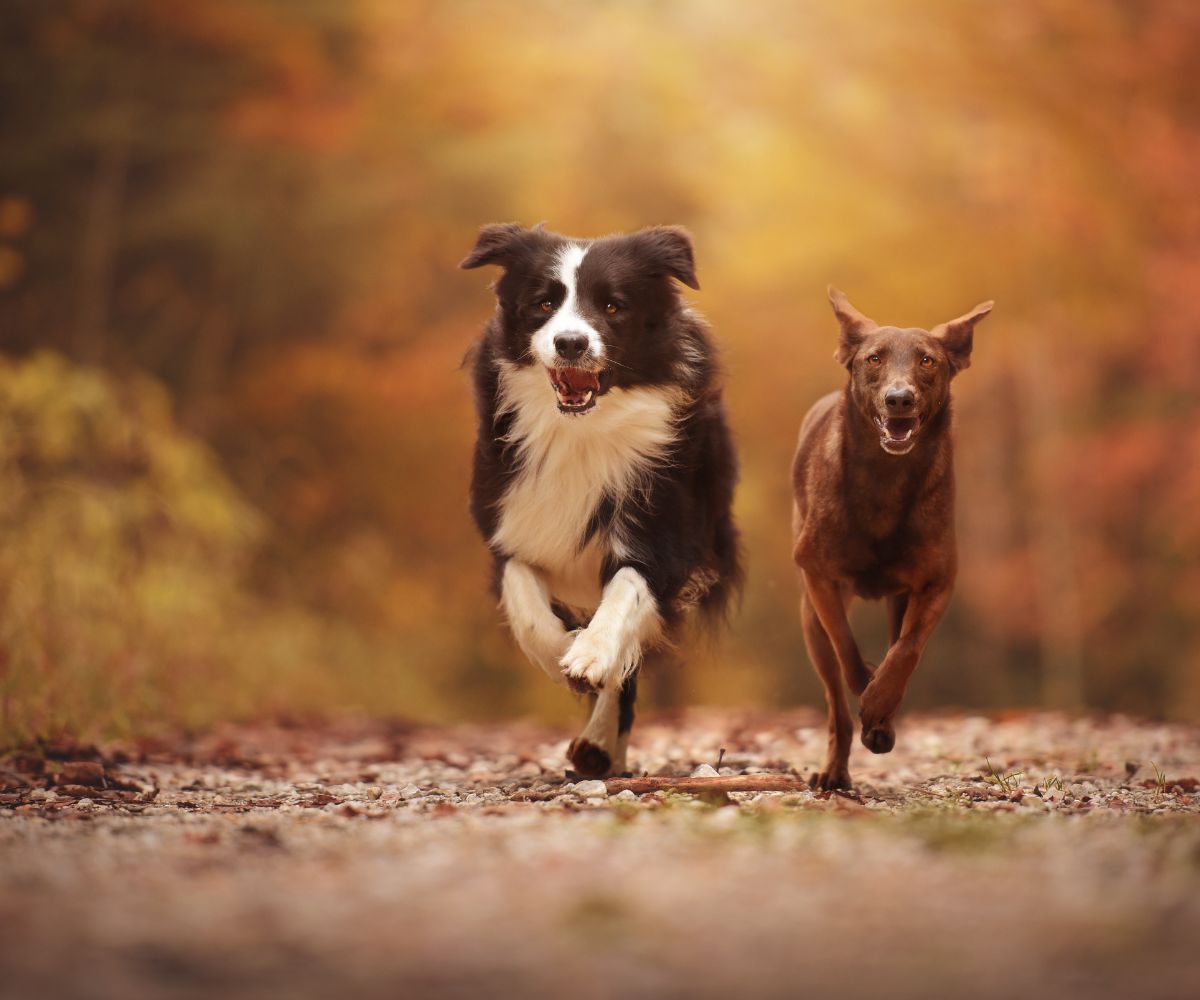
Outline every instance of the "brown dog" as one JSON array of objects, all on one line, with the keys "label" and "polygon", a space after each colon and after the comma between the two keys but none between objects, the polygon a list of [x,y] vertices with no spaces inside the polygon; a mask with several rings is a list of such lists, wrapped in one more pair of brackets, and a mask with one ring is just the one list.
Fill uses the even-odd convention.
[{"label": "brown dog", "polygon": [[[931,330],[882,327],[857,311],[841,292],[831,287],[828,294],[841,328],[836,358],[851,373],[846,387],[819,400],[805,416],[793,465],[793,557],[803,576],[802,623],[808,654],[826,688],[830,734],[825,769],[812,777],[812,786],[826,790],[851,788],[848,761],[853,726],[839,673],[859,699],[863,744],[874,753],[890,752],[895,742],[893,718],[928,639],[947,606],[956,572],[950,383],[955,374],[969,366],[975,324],[992,310],[991,301]],[[887,600],[890,646],[879,669],[863,660],[848,623],[846,610],[854,597]]]}]

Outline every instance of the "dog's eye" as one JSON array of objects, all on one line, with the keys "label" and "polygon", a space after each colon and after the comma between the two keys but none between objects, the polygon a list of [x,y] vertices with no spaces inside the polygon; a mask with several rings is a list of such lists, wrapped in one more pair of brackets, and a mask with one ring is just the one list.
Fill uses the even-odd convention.
[{"label": "dog's eye", "polygon": [[881,357],[877,354],[868,355],[867,362],[873,365],[877,365],[881,363]]},{"label": "dog's eye", "polygon": [[927,355],[923,355],[920,361],[921,366],[928,369],[933,368],[936,364],[935,359]]},{"label": "dog's eye", "polygon": [[539,305],[540,310],[544,313],[549,313],[553,311],[554,306],[552,300],[544,300]]},{"label": "dog's eye", "polygon": [[620,305],[610,302],[605,305],[605,311],[607,315],[612,316],[616,315],[620,310]]}]

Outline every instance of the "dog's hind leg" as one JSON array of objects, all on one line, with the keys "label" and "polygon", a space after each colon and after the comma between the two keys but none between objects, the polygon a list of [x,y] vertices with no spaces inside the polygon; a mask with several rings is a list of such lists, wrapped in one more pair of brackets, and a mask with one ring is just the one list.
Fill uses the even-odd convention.
[{"label": "dog's hind leg", "polygon": [[620,708],[621,692],[614,686],[602,689],[591,697],[592,709],[590,718],[582,733],[568,745],[567,756],[579,776],[585,778],[602,778],[613,772],[620,738]]},{"label": "dog's hind leg", "polygon": [[804,571],[803,576],[806,595],[831,644],[848,686],[855,695],[861,695],[872,678],[872,670],[864,661],[851,631],[846,614],[845,599],[841,589],[835,582]]},{"label": "dog's hind leg", "polygon": [[626,681],[622,688],[619,701],[618,734],[616,753],[612,763],[613,774],[622,775],[628,771],[627,757],[628,747],[635,716],[635,708],[638,692],[638,674],[634,673]]},{"label": "dog's hind leg", "polygon": [[813,775],[810,784],[821,790],[848,790],[852,787],[848,769],[848,761],[853,732],[853,723],[849,710],[836,654],[828,636],[806,592],[801,599],[801,615],[804,637],[810,660],[824,683],[829,714],[829,737],[826,763],[822,772]]},{"label": "dog's hind leg", "polygon": [[903,620],[908,604],[908,593],[901,593],[889,596],[886,600],[889,635],[889,647],[896,644],[900,637]]},{"label": "dog's hind leg", "polygon": [[888,753],[896,743],[893,716],[903,697],[909,680],[918,663],[926,643],[948,604],[951,591],[950,585],[941,584],[910,594],[905,600],[899,631],[882,663],[861,698],[862,744],[875,753]]}]

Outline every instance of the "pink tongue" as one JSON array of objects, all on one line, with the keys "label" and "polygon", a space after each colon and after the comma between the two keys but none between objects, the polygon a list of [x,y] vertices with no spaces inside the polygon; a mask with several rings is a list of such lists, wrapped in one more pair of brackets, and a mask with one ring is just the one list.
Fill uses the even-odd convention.
[{"label": "pink tongue", "polygon": [[556,371],[557,380],[563,387],[574,393],[583,393],[589,389],[598,390],[598,380],[596,375],[588,371],[572,368],[563,368]]}]

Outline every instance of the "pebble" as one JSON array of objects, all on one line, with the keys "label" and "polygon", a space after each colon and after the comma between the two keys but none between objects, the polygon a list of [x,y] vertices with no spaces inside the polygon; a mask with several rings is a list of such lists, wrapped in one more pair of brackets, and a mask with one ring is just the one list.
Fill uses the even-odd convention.
[{"label": "pebble", "polygon": [[576,795],[585,798],[606,798],[608,795],[607,785],[601,780],[588,780],[579,782],[575,784],[573,790]]},{"label": "pebble", "polygon": [[372,785],[368,788],[366,793],[368,798],[372,800],[376,800],[380,799],[383,793],[381,787]]},{"label": "pebble", "polygon": [[87,811],[92,810],[95,806],[94,802],[91,798],[85,797],[79,799],[76,803],[76,809],[83,811]]},{"label": "pebble", "polygon": [[707,778],[719,776],[717,770],[710,765],[706,763],[698,766],[691,772],[691,777],[696,778]]},{"label": "pebble", "polygon": [[616,801],[629,802],[637,801],[638,797],[631,789],[624,789],[615,796],[613,797]]}]

